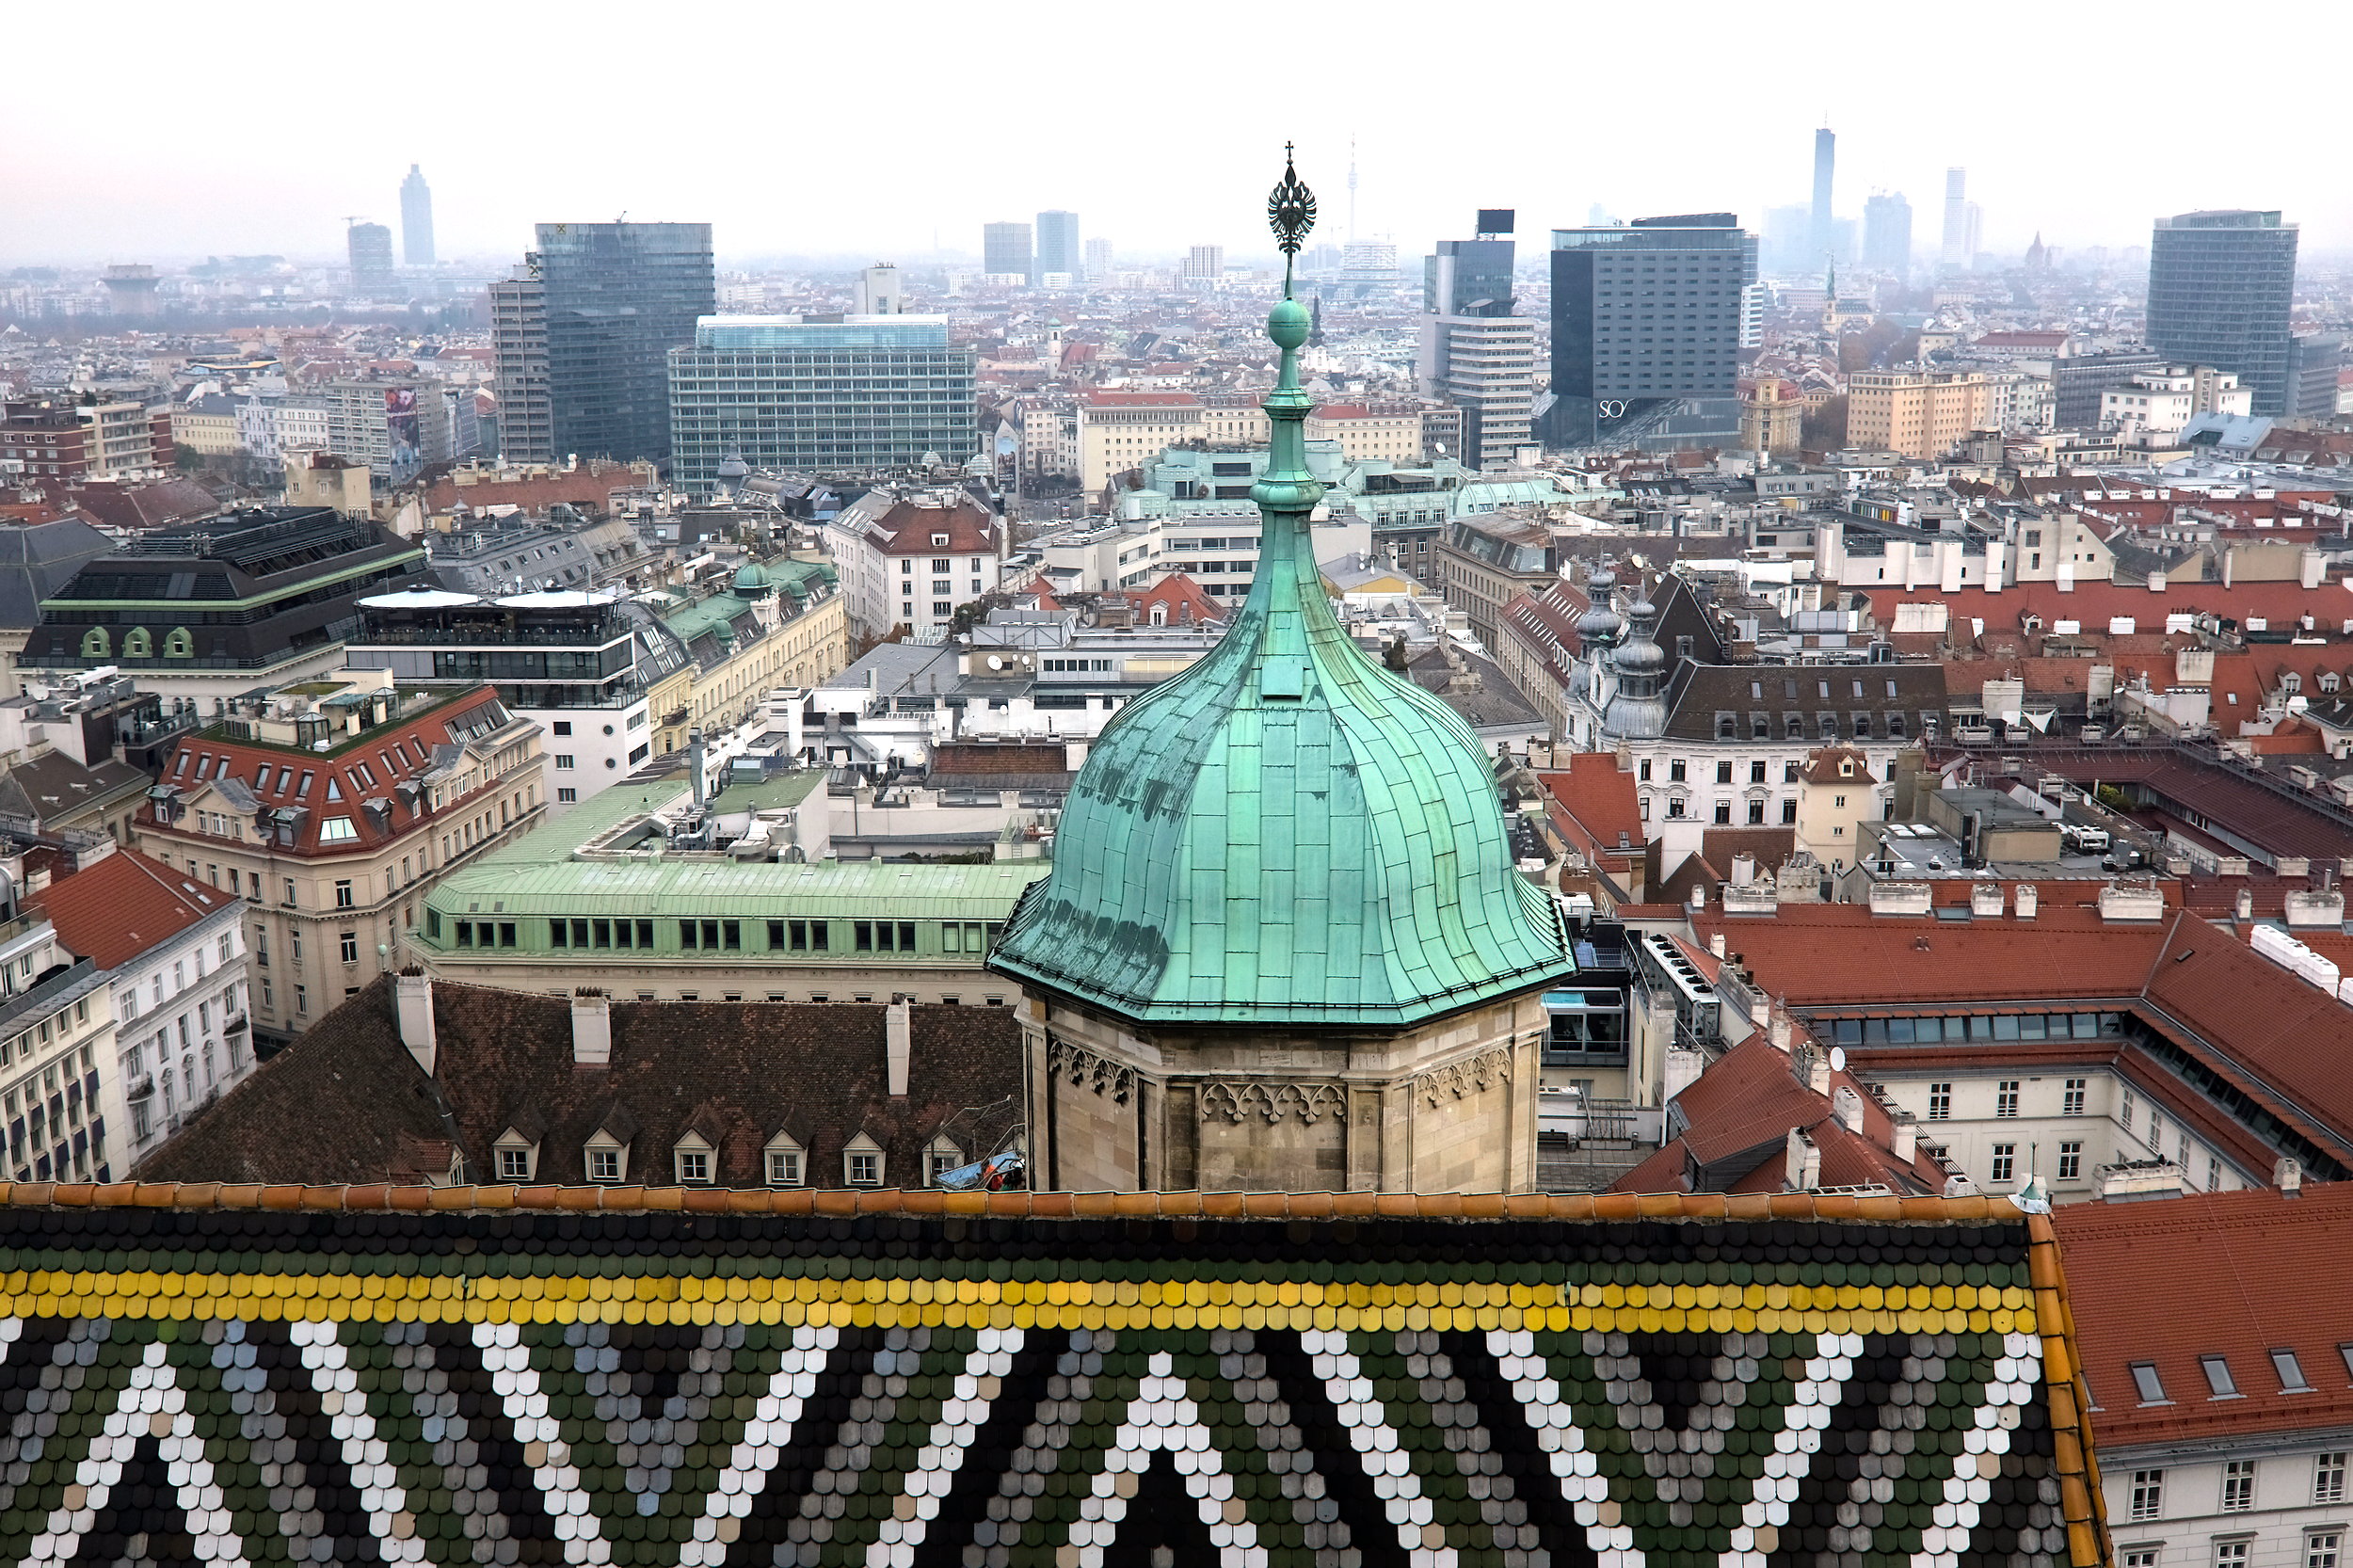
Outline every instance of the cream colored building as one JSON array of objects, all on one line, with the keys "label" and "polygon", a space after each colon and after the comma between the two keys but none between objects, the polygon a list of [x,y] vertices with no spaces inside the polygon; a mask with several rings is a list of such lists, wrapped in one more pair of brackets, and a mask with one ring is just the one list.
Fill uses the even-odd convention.
[{"label": "cream colored building", "polygon": [[[1191,392],[1104,391],[1090,393],[1078,407],[1079,473],[1083,492],[1091,496],[1100,492],[1115,474],[1142,467],[1168,445],[1213,440],[1209,409]],[[1265,420],[1254,410],[1218,408],[1219,429],[1240,428],[1246,416],[1256,416],[1262,433]],[[1237,434],[1229,439],[1241,445],[1246,438]]]},{"label": "cream colored building", "polygon": [[386,671],[357,671],[346,679],[306,681],[234,704],[225,720],[181,741],[137,824],[138,848],[202,883],[247,899],[255,1031],[263,1038],[290,1039],[392,967],[402,932],[415,922],[421,899],[440,876],[541,821],[548,806],[540,727],[513,716],[488,685],[460,692],[398,690]]},{"label": "cream colored building", "polygon": [[1823,867],[1856,864],[1862,824],[1883,816],[1879,779],[1872,774],[1869,756],[1855,748],[1832,745],[1811,752],[1798,769],[1796,848],[1811,853]]},{"label": "cream colored building", "polygon": [[1849,376],[1847,444],[1852,448],[1893,452],[1923,460],[1940,457],[1973,431],[1993,427],[1994,389],[1987,373],[1900,369],[1859,372]]},{"label": "cream colored building", "polygon": [[204,457],[231,457],[242,450],[235,405],[226,398],[213,397],[193,405],[173,408],[170,417],[173,446],[184,447]]}]

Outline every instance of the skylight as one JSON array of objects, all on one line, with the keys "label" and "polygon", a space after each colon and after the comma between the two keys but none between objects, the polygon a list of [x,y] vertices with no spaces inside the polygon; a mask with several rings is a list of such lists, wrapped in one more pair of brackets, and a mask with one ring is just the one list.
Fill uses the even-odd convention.
[{"label": "skylight", "polygon": [[2217,1399],[2240,1397],[2226,1358],[2220,1354],[2201,1357],[2201,1366],[2209,1384],[2212,1397]]},{"label": "skylight", "polygon": [[2306,1378],[2294,1350],[2275,1349],[2268,1353],[2280,1380],[2281,1392],[2288,1393],[2313,1391],[2313,1386]]},{"label": "skylight", "polygon": [[2155,1404],[2171,1402],[2167,1399],[2157,1369],[2153,1363],[2133,1363],[2130,1368],[2142,1404]]}]

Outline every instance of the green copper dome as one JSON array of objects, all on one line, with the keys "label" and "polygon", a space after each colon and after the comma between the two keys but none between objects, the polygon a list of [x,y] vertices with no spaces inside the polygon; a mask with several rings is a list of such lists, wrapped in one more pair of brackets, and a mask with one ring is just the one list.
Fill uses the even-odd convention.
[{"label": "green copper dome", "polygon": [[748,598],[761,597],[770,591],[771,585],[768,574],[757,561],[747,562],[734,573],[731,584],[732,590],[738,597]]},{"label": "green copper dome", "polygon": [[1322,489],[1306,469],[1303,424],[1311,403],[1298,386],[1295,353],[1310,327],[1307,312],[1286,297],[1268,324],[1283,356],[1278,385],[1264,406],[1273,423],[1270,466],[1253,492],[1266,525],[1253,589],[1219,645],[1193,668],[1128,704],[1106,728],[1077,777],[1059,826],[1052,873],[1024,893],[990,962],[997,970],[1140,1021],[1398,1027],[1537,986],[1574,968],[1552,901],[1516,872],[1490,766],[1468,725],[1435,696],[1388,672],[1360,651],[1334,616],[1313,557],[1307,521]]}]

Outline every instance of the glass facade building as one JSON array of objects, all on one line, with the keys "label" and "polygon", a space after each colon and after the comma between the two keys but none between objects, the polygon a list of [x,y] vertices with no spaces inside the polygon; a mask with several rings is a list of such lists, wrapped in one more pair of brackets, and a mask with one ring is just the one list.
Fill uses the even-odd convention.
[{"label": "glass facade building", "polygon": [[534,266],[541,288],[546,374],[553,461],[568,456],[662,460],[669,456],[667,354],[694,340],[696,320],[715,311],[715,273],[709,223],[540,223]]},{"label": "glass facade building", "polygon": [[693,343],[669,356],[673,482],[697,496],[712,494],[720,463],[733,456],[753,468],[862,472],[916,468],[929,454],[960,464],[978,448],[975,352],[950,346],[945,316],[893,315],[866,317],[712,316],[698,324]]},{"label": "glass facade building", "polygon": [[1055,209],[1036,215],[1034,268],[1036,278],[1051,274],[1065,274],[1074,280],[1081,278],[1084,272],[1078,214]]},{"label": "glass facade building", "polygon": [[2200,211],[2155,222],[2150,253],[2146,335],[2149,345],[2173,362],[2201,364],[2238,373],[2242,384],[2252,389],[2252,414],[2278,418],[2289,412],[2291,309],[2298,236],[2297,225],[2283,224],[2279,211]]},{"label": "glass facade building", "polygon": [[1757,278],[1757,244],[1730,213],[1641,218],[1632,223],[1554,231],[1552,258],[1552,406],[1547,414],[1547,438],[1556,447],[1618,443],[1648,447],[1733,444],[1738,440],[1737,366],[1743,290]]}]

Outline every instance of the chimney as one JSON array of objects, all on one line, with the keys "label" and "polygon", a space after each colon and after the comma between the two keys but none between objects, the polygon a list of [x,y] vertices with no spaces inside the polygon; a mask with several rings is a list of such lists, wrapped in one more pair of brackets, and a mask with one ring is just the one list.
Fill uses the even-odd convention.
[{"label": "chimney", "polygon": [[2036,917],[2039,901],[2039,888],[2032,883],[2021,883],[2015,888],[2014,904],[2016,917],[2022,920],[2032,920]]},{"label": "chimney", "polygon": [[698,727],[689,731],[689,761],[695,808],[699,810],[707,805],[706,759],[706,747],[704,732]]},{"label": "chimney", "polygon": [[1801,1192],[1813,1190],[1820,1184],[1820,1155],[1818,1147],[1803,1128],[1791,1128],[1786,1136],[1785,1161],[1785,1184],[1788,1190]]},{"label": "chimney", "polygon": [[1899,1112],[1894,1118],[1889,1150],[1897,1161],[1907,1164],[1912,1163],[1917,1157],[1917,1123],[1909,1112]]},{"label": "chimney", "polygon": [[2252,917],[2252,904],[2251,889],[2243,888],[2237,893],[2235,903],[2235,918],[2242,922],[2250,920]]},{"label": "chimney", "polygon": [[1973,884],[1971,891],[1971,914],[1973,919],[1997,919],[2003,914],[2004,891],[1999,883]]},{"label": "chimney", "polygon": [[1864,1131],[1864,1108],[1861,1096],[1851,1087],[1841,1085],[1833,1094],[1833,1113],[1840,1125],[1849,1132],[1860,1134]]},{"label": "chimney", "polygon": [[1805,1053],[1806,1085],[1812,1093],[1828,1097],[1831,1093],[1831,1077],[1832,1071],[1829,1052],[1817,1044]]},{"label": "chimney", "polygon": [[576,993],[571,1005],[573,1061],[579,1066],[602,1068],[611,1065],[611,1000],[600,990],[582,989]]},{"label": "chimney", "polygon": [[2299,1198],[2302,1176],[2301,1164],[2292,1158],[2283,1157],[2275,1163],[2274,1183],[2283,1198]]},{"label": "chimney", "polygon": [[2325,579],[2327,556],[2319,549],[2305,549],[2299,556],[2299,584],[2307,590],[2318,588]]},{"label": "chimney", "polygon": [[1727,953],[1726,937],[1722,932],[1711,933],[1708,945],[1711,955],[1720,960],[1725,959]]},{"label": "chimney", "polygon": [[1690,891],[1689,899],[1689,907],[1695,911],[1704,910],[1707,904],[1707,894],[1705,883],[1695,885]]},{"label": "chimney", "polygon": [[911,1050],[911,1003],[903,1000],[889,1003],[886,1015],[886,1050],[889,1096],[895,1098],[904,1098],[909,1093],[909,1068]]},{"label": "chimney", "polygon": [[1788,1014],[1779,1002],[1775,1001],[1769,1008],[1768,1037],[1770,1044],[1785,1054],[1789,1054],[1792,1048],[1792,1031]]},{"label": "chimney", "polygon": [[1756,862],[1753,853],[1742,852],[1732,856],[1731,880],[1737,886],[1746,886],[1755,881]]},{"label": "chimney", "polygon": [[436,1071],[437,1041],[432,1004],[432,980],[423,969],[407,970],[395,977],[396,1019],[401,1039],[423,1070],[430,1076]]}]

